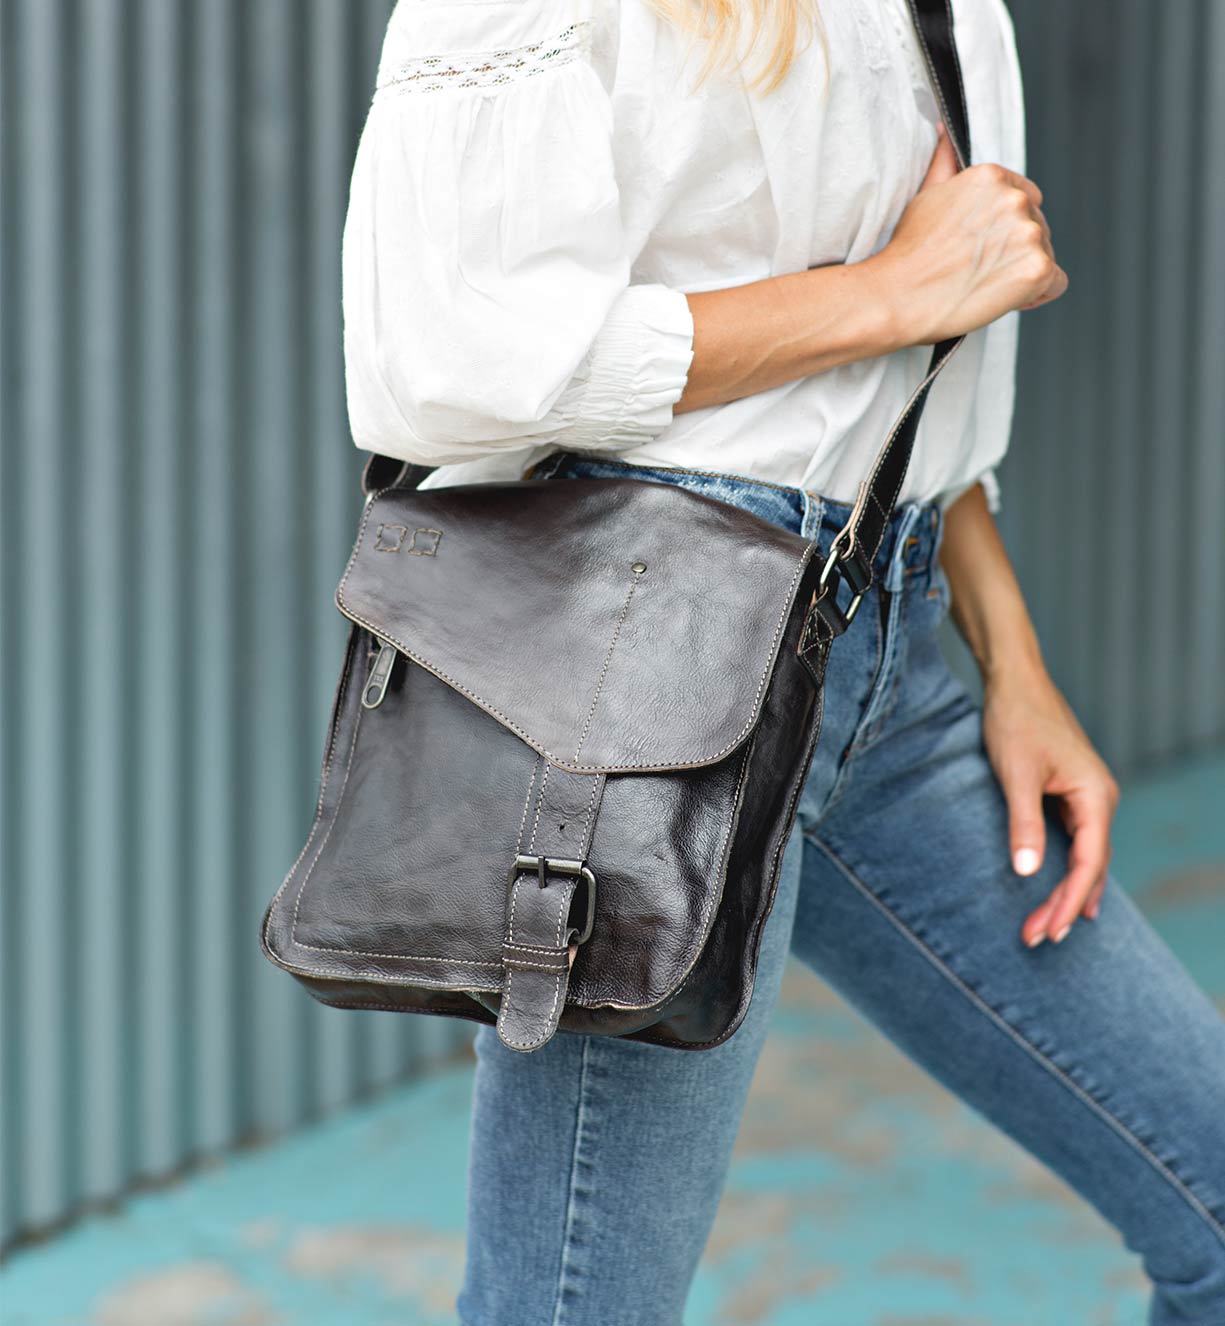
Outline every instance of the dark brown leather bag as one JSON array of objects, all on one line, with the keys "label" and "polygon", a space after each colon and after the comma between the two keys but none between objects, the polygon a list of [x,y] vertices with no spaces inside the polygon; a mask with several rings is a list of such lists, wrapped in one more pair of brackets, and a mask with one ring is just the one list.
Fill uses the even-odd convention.
[{"label": "dark brown leather bag", "polygon": [[[936,346],[927,375],[896,424],[826,560],[810,541],[739,508],[673,485],[630,479],[529,480],[418,490],[407,481],[414,469],[375,455],[366,466],[367,503],[335,603],[352,624],[330,722],[317,809],[308,841],[262,918],[262,951],[327,1005],[431,1013],[495,1023],[503,1043],[523,1052],[543,1046],[557,1030],[623,1036],[692,1050],[718,1045],[740,1025],[752,991],[759,941],[819,729],[827,652],[871,584],[873,563],[902,484],[928,387],[959,341]],[[960,164],[969,160],[968,120],[945,0],[910,0],[918,35]]]}]

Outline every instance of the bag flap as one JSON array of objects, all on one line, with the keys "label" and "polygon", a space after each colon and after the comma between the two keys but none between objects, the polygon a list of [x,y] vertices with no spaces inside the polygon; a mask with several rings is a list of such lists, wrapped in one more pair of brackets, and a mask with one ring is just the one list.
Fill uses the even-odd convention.
[{"label": "bag flap", "polygon": [[574,772],[638,772],[699,766],[722,759],[747,737],[757,719],[783,632],[813,556],[812,542],[737,507],[670,484],[634,479],[580,478],[474,484],[422,490],[387,489],[368,500],[352,555],[335,598],[345,616],[374,632],[502,723],[552,763]]}]

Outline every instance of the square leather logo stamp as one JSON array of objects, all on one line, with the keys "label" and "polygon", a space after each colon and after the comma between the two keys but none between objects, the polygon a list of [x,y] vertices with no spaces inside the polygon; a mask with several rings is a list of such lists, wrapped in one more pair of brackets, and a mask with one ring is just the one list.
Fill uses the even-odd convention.
[{"label": "square leather logo stamp", "polygon": [[402,525],[381,523],[377,529],[375,544],[375,551],[392,553],[401,551],[405,539],[408,534],[408,528]]},{"label": "square leather logo stamp", "polygon": [[441,531],[433,528],[419,528],[413,530],[407,549],[410,554],[421,556],[436,556],[442,535]]},{"label": "square leather logo stamp", "polygon": [[416,556],[436,556],[442,535],[440,530],[432,528],[419,528],[410,530],[404,525],[382,523],[377,528],[374,550],[379,552],[396,553],[403,551]]}]

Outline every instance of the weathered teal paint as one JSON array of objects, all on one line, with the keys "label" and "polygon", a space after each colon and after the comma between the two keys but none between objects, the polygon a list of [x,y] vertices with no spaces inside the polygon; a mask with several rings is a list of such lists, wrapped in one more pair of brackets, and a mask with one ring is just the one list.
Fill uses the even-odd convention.
[{"label": "weathered teal paint", "polygon": [[315,1117],[450,1051],[461,1032],[447,1023],[324,1010],[258,954],[257,921],[306,834],[344,632],[331,600],[359,509],[359,455],[348,440],[342,389],[339,270],[345,189],[390,0],[166,0],[0,0],[3,189],[0,508],[4,531],[2,640],[3,1096],[1,1238],[38,1230],[128,1188]]},{"label": "weathered teal paint", "polygon": [[[0,1119],[0,1239],[40,1229],[129,1188],[329,1111],[445,1052],[467,1033],[444,1022],[326,1011],[261,960],[254,943],[258,914],[304,836],[342,633],[330,599],[355,522],[358,456],[347,441],[340,354],[339,252],[346,184],[391,0],[0,0],[0,434],[0,586],[0,755],[3,1115]],[[1016,443],[1004,469],[1004,525],[1034,603],[1051,666],[1109,755],[1126,768],[1211,745],[1225,737],[1225,523],[1218,518],[1225,496],[1225,244],[1225,4],[1092,0],[1064,9],[1020,0],[1015,13],[1030,95],[1031,155],[1073,283],[1067,299],[1026,319]]]},{"label": "weathered teal paint", "polygon": [[[894,1047],[802,970],[793,967],[757,1072],[722,1205],[693,1294],[688,1326],[899,1326],[938,1322],[942,1326],[1144,1326],[1146,1289],[1136,1261],[1104,1222],[1024,1153],[903,1058]],[[252,1326],[451,1326],[462,1257],[470,1073],[466,1066],[390,1092],[274,1147],[230,1157],[200,1176],[126,1201],[119,1217],[89,1220],[50,1245],[17,1254],[4,1289],[5,1326],[128,1326],[141,1321],[199,1326],[226,1321]],[[1225,789],[1225,758],[1126,791],[1115,841],[1119,874],[1203,985],[1225,1005],[1225,824],[1218,812]]]}]

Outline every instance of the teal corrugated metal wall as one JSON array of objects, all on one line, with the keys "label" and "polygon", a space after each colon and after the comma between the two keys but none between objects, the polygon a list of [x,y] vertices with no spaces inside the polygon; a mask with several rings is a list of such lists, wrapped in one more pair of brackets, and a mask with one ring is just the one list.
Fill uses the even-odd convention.
[{"label": "teal corrugated metal wall", "polygon": [[1069,291],[1059,303],[1025,317],[1013,445],[1001,472],[1005,505],[1000,518],[1031,603],[1050,666],[1104,752],[1124,773],[1219,744],[1225,737],[1225,0],[1088,0],[1070,5],[1014,0],[1012,7],[1026,82],[1030,172],[1043,189],[1058,253],[1071,278]]},{"label": "teal corrugated metal wall", "polygon": [[[3,224],[0,276],[3,778],[3,1234],[33,1229],[247,1139],[270,1136],[446,1052],[469,1032],[442,1021],[337,1012],[319,1007],[257,953],[257,918],[305,834],[342,635],[331,597],[353,529],[359,456],[346,442],[339,343],[339,246],[345,187],[390,0],[0,0]],[[1225,244],[1225,2],[1097,0],[1066,8],[1025,0],[1014,10],[1029,88],[1032,171],[1044,188],[1072,293],[1026,322],[1016,443],[1004,470],[1004,522],[1057,676],[1116,765],[1127,770],[1219,741],[1225,733],[1225,523]]]},{"label": "teal corrugated metal wall", "polygon": [[386,0],[6,1],[3,6],[3,847],[4,1233],[43,1226],[84,1205],[248,1139],[271,1135],[417,1067],[467,1035],[454,1023],[326,1010],[260,956],[258,917],[304,838],[344,633],[331,601],[360,507],[359,454],[347,441],[340,363],[339,250],[345,188],[389,5]]}]

